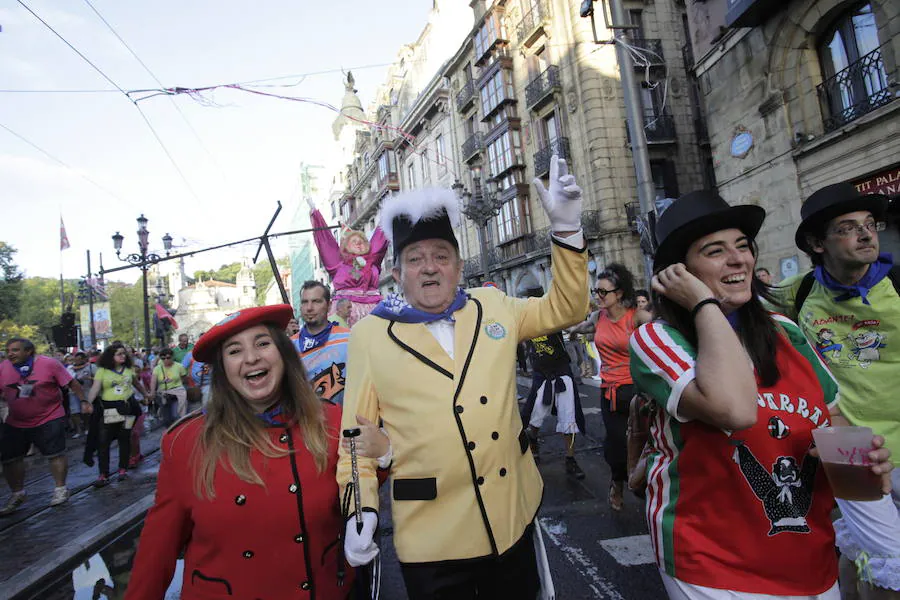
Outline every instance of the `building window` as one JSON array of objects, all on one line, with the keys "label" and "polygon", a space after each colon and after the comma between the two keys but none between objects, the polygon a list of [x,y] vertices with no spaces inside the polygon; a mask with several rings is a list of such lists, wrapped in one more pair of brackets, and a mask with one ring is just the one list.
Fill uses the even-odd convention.
[{"label": "building window", "polygon": [[386,180],[389,174],[389,160],[388,153],[384,153],[379,157],[378,164],[378,172],[379,180],[382,181]]},{"label": "building window", "polygon": [[407,169],[407,176],[408,184],[411,189],[415,189],[417,186],[415,168],[414,162],[409,162]]},{"label": "building window", "polygon": [[835,129],[893,100],[879,45],[877,25],[870,3],[862,3],[841,15],[821,40],[818,48],[824,80],[818,88],[826,115],[825,124],[826,132]]},{"label": "building window", "polygon": [[518,130],[508,130],[487,146],[489,167],[489,176],[495,178],[503,173],[513,166],[520,164],[520,150],[521,146],[520,133]]},{"label": "building window", "polygon": [[422,174],[423,183],[426,183],[430,181],[430,169],[428,163],[428,156],[427,158],[428,151],[427,146],[423,151],[420,156],[420,161],[421,165],[420,169]]},{"label": "building window", "polygon": [[368,152],[367,151],[364,155],[363,164],[367,167],[370,163],[370,156]]},{"label": "building window", "polygon": [[446,155],[445,150],[444,139],[442,135],[438,135],[435,140],[435,149],[436,161],[442,170],[446,170]]},{"label": "building window", "polygon": [[650,165],[655,191],[655,200],[660,200],[666,198],[678,198],[679,192],[674,163],[670,160],[651,160]]},{"label": "building window", "polygon": [[522,198],[516,197],[502,205],[500,213],[496,218],[499,243],[507,242],[522,236],[530,231],[529,223],[530,221],[527,208],[527,203]]},{"label": "building window", "polygon": [[514,99],[514,92],[512,79],[510,71],[504,69],[500,69],[487,81],[480,91],[483,113],[486,115],[490,114],[501,102],[507,99]]},{"label": "building window", "polygon": [[497,13],[495,11],[485,20],[481,27],[476,33],[474,41],[475,53],[476,61],[480,60],[492,47],[496,42],[507,39],[505,26]]}]

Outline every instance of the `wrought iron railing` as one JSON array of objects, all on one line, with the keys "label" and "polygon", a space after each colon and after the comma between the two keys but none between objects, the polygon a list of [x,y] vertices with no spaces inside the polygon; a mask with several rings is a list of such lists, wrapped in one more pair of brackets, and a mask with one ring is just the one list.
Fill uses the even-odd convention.
[{"label": "wrought iron railing", "polygon": [[474,80],[469,79],[463,86],[457,95],[456,102],[457,110],[461,112],[467,108],[473,101],[476,95],[476,89]]},{"label": "wrought iron railing", "polygon": [[464,161],[469,161],[481,150],[485,147],[483,134],[480,132],[475,132],[464,142],[461,149],[462,151],[462,156]]},{"label": "wrought iron railing", "polygon": [[550,65],[539,75],[532,80],[526,87],[525,91],[527,104],[529,108],[533,108],[561,86],[558,66]]},{"label": "wrought iron railing", "polygon": [[[676,141],[676,132],[673,117],[665,112],[661,114],[654,111],[644,113],[643,122],[646,138],[648,143],[669,143]],[[631,143],[630,133],[627,128],[627,120],[626,123],[626,131],[628,143]]]},{"label": "wrought iron railing", "polygon": [[[665,63],[662,45],[662,40],[653,38],[632,38],[631,43],[634,47],[648,51],[644,55],[651,65],[661,65]],[[644,67],[640,65],[635,62],[635,67]]]},{"label": "wrought iron railing", "polygon": [[548,20],[550,15],[548,5],[546,1],[541,1],[536,5],[527,13],[523,17],[517,25],[517,41],[519,45],[527,44],[533,34]]},{"label": "wrought iron railing", "polygon": [[817,88],[824,110],[824,127],[826,132],[832,131],[894,100],[895,96],[891,91],[880,48],[862,57],[823,82]]},{"label": "wrought iron railing", "polygon": [[534,154],[535,172],[535,177],[541,177],[549,173],[550,161],[554,154],[558,154],[560,158],[570,159],[570,152],[569,141],[567,137],[561,137],[550,142],[547,146],[540,149]]}]

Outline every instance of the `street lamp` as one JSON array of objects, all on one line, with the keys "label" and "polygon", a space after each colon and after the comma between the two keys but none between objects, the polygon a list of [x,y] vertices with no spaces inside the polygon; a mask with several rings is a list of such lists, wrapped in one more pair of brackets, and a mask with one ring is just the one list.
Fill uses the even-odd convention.
[{"label": "street lamp", "polygon": [[[158,254],[148,253],[149,241],[148,219],[142,214],[137,219],[138,228],[137,233],[140,253],[132,253],[122,258],[121,254],[124,238],[118,231],[112,238],[117,257],[122,261],[139,267],[142,273],[144,337],[145,347],[150,348],[151,342],[149,320],[148,291],[147,271],[149,265],[156,264],[161,258]],[[172,247],[172,237],[167,233],[162,239],[167,256]]]},{"label": "street lamp", "polygon": [[480,166],[476,166],[472,169],[474,193],[467,191],[461,182],[457,179],[451,187],[455,192],[458,198],[463,201],[462,211],[465,216],[476,224],[479,239],[481,268],[484,281],[489,280],[487,238],[487,227],[490,220],[499,214],[504,203],[498,196],[498,183],[494,178],[489,178],[485,181],[482,177],[482,170]]}]

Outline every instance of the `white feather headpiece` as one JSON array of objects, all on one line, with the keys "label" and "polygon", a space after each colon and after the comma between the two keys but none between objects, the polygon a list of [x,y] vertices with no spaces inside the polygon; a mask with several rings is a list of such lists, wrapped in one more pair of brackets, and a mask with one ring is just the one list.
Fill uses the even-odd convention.
[{"label": "white feather headpiece", "polygon": [[457,228],[460,223],[459,201],[454,191],[444,188],[425,188],[402,193],[385,200],[382,204],[380,225],[386,238],[393,244],[394,240],[393,222],[395,218],[406,215],[414,226],[419,221],[441,216],[445,210],[452,228]]}]

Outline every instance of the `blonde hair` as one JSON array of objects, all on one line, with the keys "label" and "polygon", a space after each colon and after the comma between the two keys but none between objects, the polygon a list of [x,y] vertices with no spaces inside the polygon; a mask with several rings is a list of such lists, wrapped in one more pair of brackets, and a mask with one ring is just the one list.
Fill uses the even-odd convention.
[{"label": "blonde hair", "polygon": [[[215,497],[214,481],[217,468],[221,466],[232,472],[242,481],[265,486],[265,482],[253,467],[251,461],[251,453],[254,448],[270,459],[290,455],[291,450],[277,446],[249,404],[228,382],[224,367],[222,350],[220,346],[212,365],[211,390],[205,421],[195,449],[194,490],[198,497],[211,499]],[[265,324],[284,363],[284,373],[281,385],[281,401],[282,415],[287,422],[295,422],[299,427],[303,443],[312,455],[317,469],[321,473],[327,465],[328,442],[322,403],[308,382],[306,372],[292,343],[284,331],[270,324]]]},{"label": "blonde hair", "polygon": [[364,232],[357,230],[350,230],[342,236],[340,247],[341,251],[350,254],[347,250],[347,246],[353,237],[358,237],[362,241],[366,248],[366,252],[367,254],[370,248],[370,243]]}]

